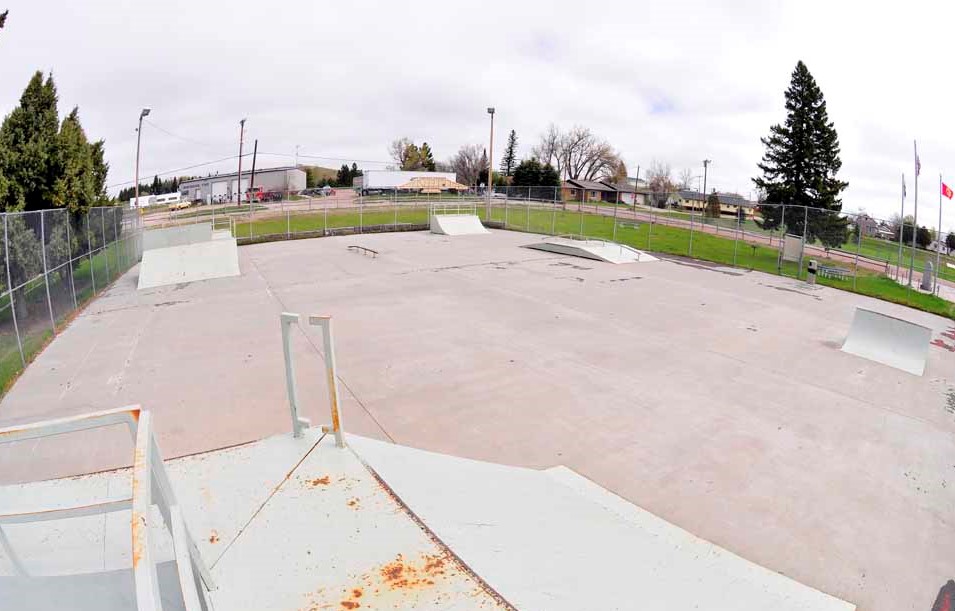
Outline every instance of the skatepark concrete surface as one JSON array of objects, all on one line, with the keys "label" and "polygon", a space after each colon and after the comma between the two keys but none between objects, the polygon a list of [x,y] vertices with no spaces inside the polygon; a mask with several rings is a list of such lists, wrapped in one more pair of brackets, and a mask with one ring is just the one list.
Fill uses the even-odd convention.
[{"label": "skatepark concrete surface", "polygon": [[[856,607],[751,563],[675,527],[613,495],[566,468],[535,470],[462,459],[351,435],[343,449],[313,427],[297,439],[286,433],[240,446],[168,461],[167,465],[184,517],[216,586],[209,595],[218,610],[355,609],[513,609],[549,611],[577,611],[581,609],[683,609],[707,600],[707,609],[727,611],[850,611]],[[131,548],[128,534],[129,510],[65,521],[4,525],[7,546],[0,546],[0,605],[4,608],[76,608],[106,611],[132,608]],[[27,501],[70,506],[130,493],[132,473],[124,468],[74,479],[52,480],[0,487],[0,506],[24,506]],[[174,558],[172,542],[156,515],[154,555],[162,578]],[[161,583],[167,611],[182,608],[174,577]],[[3,574],[16,559],[19,575]],[[520,504],[500,502],[513,496],[521,497]]]},{"label": "skatepark concrete surface", "polygon": [[[521,248],[539,236],[494,230],[491,235],[446,237],[423,232],[347,236],[246,246],[238,250],[243,276],[136,291],[138,268],[134,268],[95,301],[31,364],[0,404],[0,426],[134,403],[154,410],[158,440],[166,456],[189,454],[288,431],[278,315],[283,311],[334,316],[345,431],[471,459],[538,469],[563,465],[665,520],[748,560],[866,610],[929,609],[940,587],[951,577],[955,410],[955,340],[948,338],[951,321],[889,303],[775,276],[672,258],[650,265],[615,265]],[[859,305],[931,328],[934,339],[922,378],[839,350]],[[0,483],[89,472],[124,465],[126,457],[103,431],[81,444],[34,442],[27,452],[0,450]],[[325,391],[319,330],[303,327],[293,338],[302,415],[322,422]],[[349,244],[375,249],[377,258],[357,256]]]}]

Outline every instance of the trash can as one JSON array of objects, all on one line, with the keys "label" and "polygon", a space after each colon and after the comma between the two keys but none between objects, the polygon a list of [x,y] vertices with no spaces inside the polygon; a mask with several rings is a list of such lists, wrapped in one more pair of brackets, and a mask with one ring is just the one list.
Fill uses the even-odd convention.
[{"label": "trash can", "polygon": [[810,259],[808,265],[808,271],[807,275],[806,280],[808,284],[813,285],[816,283],[816,278],[818,270],[818,263],[816,260]]}]

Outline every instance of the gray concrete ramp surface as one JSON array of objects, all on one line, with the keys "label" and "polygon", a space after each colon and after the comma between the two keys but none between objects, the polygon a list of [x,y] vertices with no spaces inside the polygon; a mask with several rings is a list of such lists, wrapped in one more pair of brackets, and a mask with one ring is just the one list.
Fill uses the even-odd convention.
[{"label": "gray concrete ramp surface", "polygon": [[166,248],[208,241],[213,239],[212,225],[208,223],[196,223],[185,225],[143,231],[142,242],[143,251],[161,248]]},{"label": "gray concrete ramp surface", "polygon": [[615,495],[566,468],[539,470],[506,466],[434,453],[351,435],[348,443],[415,515],[468,566],[516,608],[529,610],[632,609],[660,610],[701,608],[730,611],[756,610],[851,611],[856,606],[799,583],[768,568],[761,567],[673,525]]},{"label": "gray concrete ramp surface", "polygon": [[473,214],[435,214],[430,216],[430,229],[432,233],[444,235],[463,235],[486,234],[490,233],[483,225],[477,215]]},{"label": "gray concrete ramp surface", "polygon": [[170,247],[145,250],[139,270],[138,289],[142,290],[161,286],[199,281],[240,275],[236,239],[226,238]]},{"label": "gray concrete ramp surface", "polygon": [[928,354],[932,332],[930,328],[901,319],[864,308],[857,307],[848,335],[842,347],[843,351],[919,376],[923,375]]},{"label": "gray concrete ramp surface", "polygon": [[565,237],[556,237],[547,239],[542,242],[526,245],[526,248],[596,260],[617,264],[625,263],[658,261],[658,259],[647,253],[622,244],[592,239],[580,239]]}]

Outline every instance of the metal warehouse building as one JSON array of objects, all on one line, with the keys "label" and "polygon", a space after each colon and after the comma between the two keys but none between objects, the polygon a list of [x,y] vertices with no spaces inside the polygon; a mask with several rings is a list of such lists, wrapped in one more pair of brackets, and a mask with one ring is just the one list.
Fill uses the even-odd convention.
[{"label": "metal warehouse building", "polygon": [[217,203],[237,200],[239,192],[244,193],[252,186],[260,187],[265,191],[300,191],[306,189],[306,173],[300,168],[293,166],[257,169],[254,176],[254,186],[251,182],[252,176],[251,171],[243,171],[241,189],[238,184],[238,172],[222,174],[180,182],[180,189],[183,199],[208,203]]}]

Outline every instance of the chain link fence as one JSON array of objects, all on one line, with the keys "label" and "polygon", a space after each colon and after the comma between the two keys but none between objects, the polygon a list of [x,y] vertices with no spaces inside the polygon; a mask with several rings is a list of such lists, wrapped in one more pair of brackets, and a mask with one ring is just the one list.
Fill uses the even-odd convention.
[{"label": "chain link fence", "polygon": [[[194,206],[179,210],[156,209],[146,212],[146,228],[212,220],[217,227],[229,226],[240,243],[352,233],[427,229],[432,204],[473,206],[482,220],[492,226],[547,235],[576,235],[616,241],[652,252],[678,255],[804,279],[810,258],[822,266],[821,283],[872,294],[875,280],[900,280],[904,291],[916,291],[927,262],[936,263],[936,252],[912,247],[911,224],[905,230],[905,244],[899,249],[899,222],[862,213],[835,213],[794,205],[757,205],[740,198],[711,210],[701,201],[682,201],[673,194],[606,189],[575,189],[566,185],[560,187],[510,186],[435,193],[395,190],[364,193],[343,188],[316,197],[287,192],[275,201]],[[955,282],[955,261],[946,253],[938,255],[938,278],[933,291],[949,298],[947,282]],[[787,235],[799,241],[799,258],[785,257],[783,247]],[[879,294],[895,289],[883,283]]]},{"label": "chain link fence", "polygon": [[0,251],[3,260],[0,301],[0,387],[4,390],[48,340],[54,336],[80,308],[139,260],[141,252],[141,219],[137,212],[114,207],[94,208],[81,215],[60,209],[0,214],[3,222]]}]

